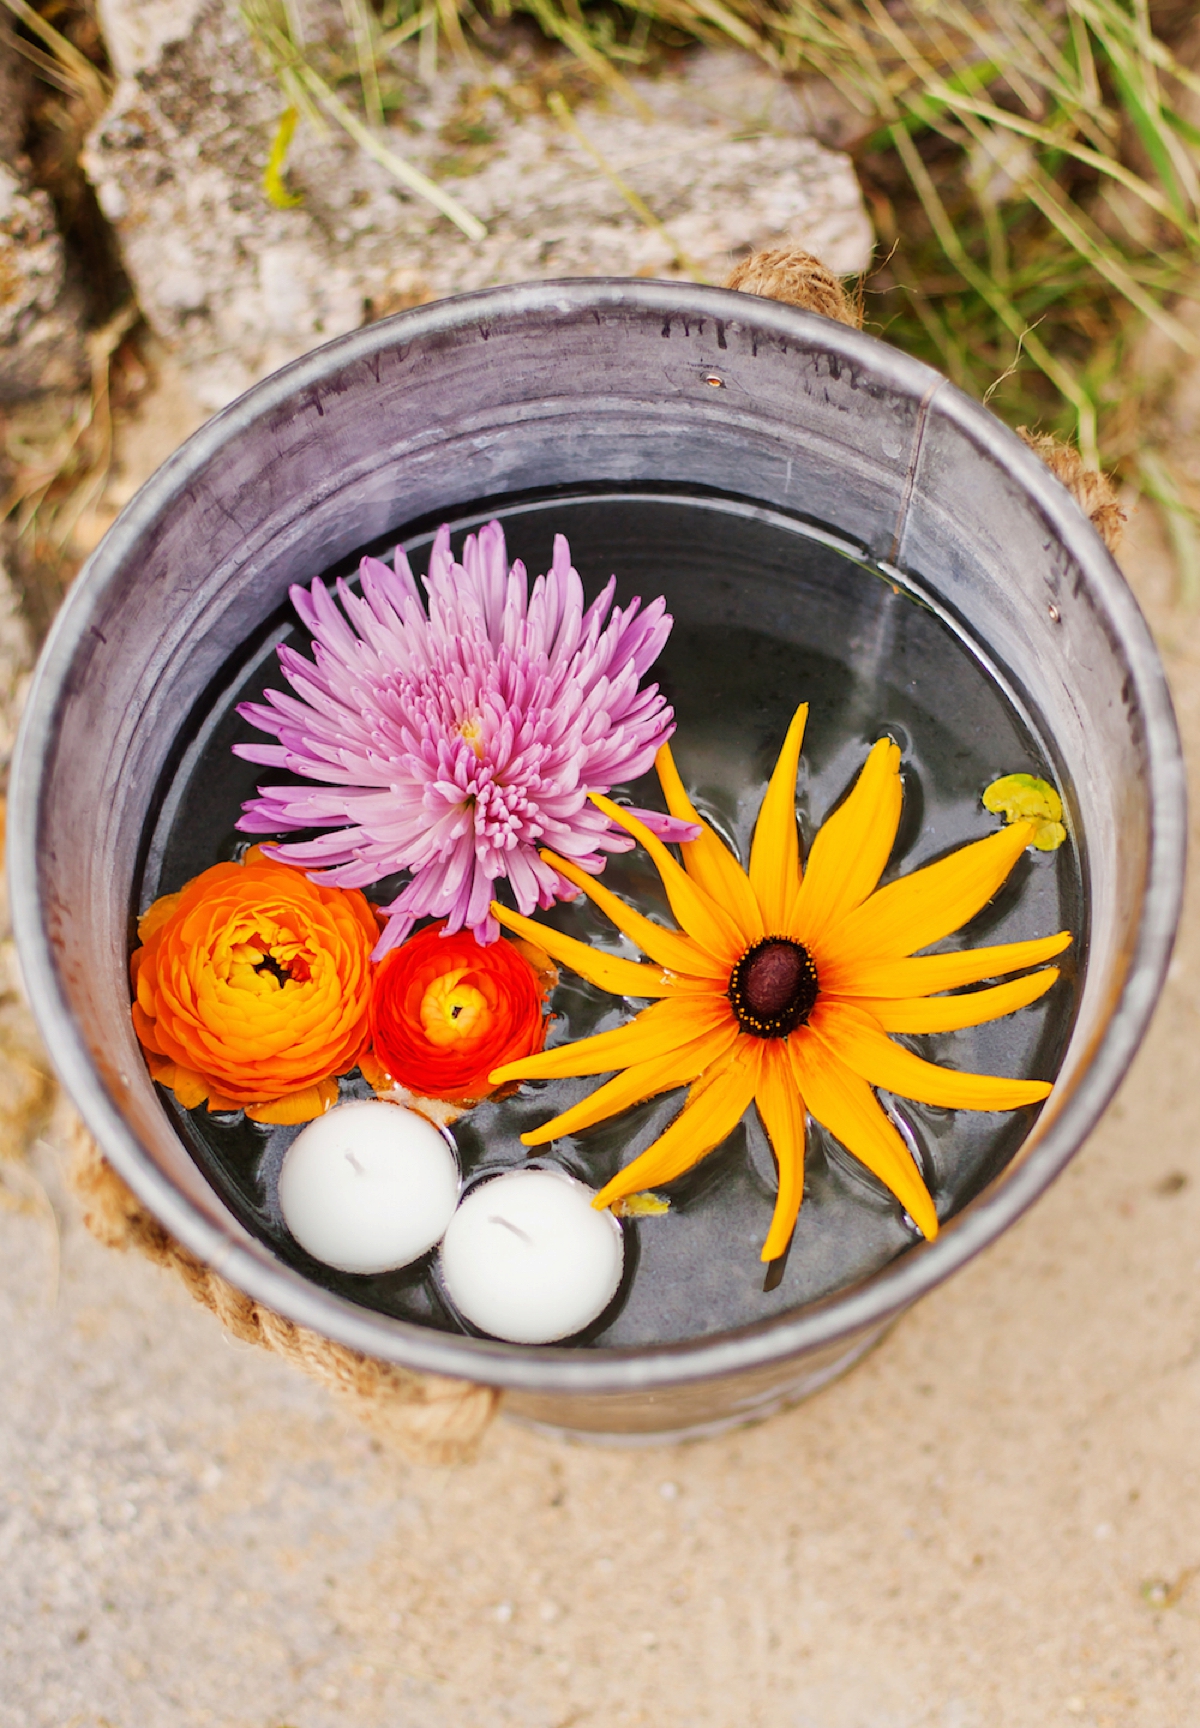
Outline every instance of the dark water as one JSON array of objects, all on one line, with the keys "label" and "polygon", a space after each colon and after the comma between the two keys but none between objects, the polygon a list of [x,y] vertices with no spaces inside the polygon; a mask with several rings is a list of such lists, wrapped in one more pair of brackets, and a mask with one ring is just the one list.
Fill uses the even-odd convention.
[{"label": "dark water", "polygon": [[[797,703],[811,703],[796,805],[805,845],[851,784],[871,743],[885,731],[902,747],[906,804],[886,881],[996,828],[979,795],[997,775],[1024,770],[1062,782],[1032,717],[1017,712],[975,646],[914,593],[802,523],[727,500],[609,493],[511,504],[456,520],[454,541],[495,513],[504,521],[510,558],[523,557],[531,575],[548,568],[554,532],[566,533],[590,598],[615,571],[619,601],[664,594],[676,625],[655,672],[676,711],[675,756],[693,799],[744,860],[766,781]],[[773,1208],[774,1167],[753,1110],[728,1141],[670,1189],[670,1215],[627,1223],[627,1277],[612,1307],[580,1342],[593,1346],[658,1343],[727,1329],[808,1303],[860,1280],[910,1247],[916,1236],[887,1190],[821,1129],[810,1124],[803,1207],[780,1284],[766,1293],[759,1253]],[[152,814],[139,909],[245,845],[234,829],[242,802],[268,774],[231,755],[234,741],[261,738],[232,712],[236,703],[282,683],[273,649],[283,640],[306,644],[288,609],[248,645],[190,721],[190,743]],[[944,948],[1026,939],[1069,927],[1080,938],[1064,958],[1064,976],[1044,1000],[1000,1022],[960,1032],[901,1040],[925,1056],[954,1068],[1049,1079],[1056,1072],[1073,1018],[1084,931],[1079,860],[1070,842],[1053,855],[1026,854],[997,898]],[[192,1155],[237,1216],[290,1264],[360,1304],[424,1324],[455,1328],[427,1259],[400,1272],[362,1279],[314,1263],[291,1240],[280,1218],[275,1185],[284,1150],[298,1131],[183,1110],[162,1094]],[[954,1112],[883,1098],[911,1142],[943,1220],[963,1205],[1011,1159],[1037,1112]],[[526,1161],[519,1137],[601,1083],[594,1079],[528,1084],[515,1099],[480,1105],[453,1127],[466,1178]],[[597,1187],[662,1131],[683,1100],[674,1092],[556,1146],[555,1157]],[[622,1023],[629,1008],[566,972],[553,1000],[556,1043]],[[653,867],[637,852],[611,858],[604,880],[619,893],[671,922]],[[583,899],[545,915],[555,926],[602,949],[637,954]],[[420,525],[401,539],[421,572],[435,525]],[[654,775],[626,789],[637,803],[663,807]],[[371,1095],[359,1078],[341,1083],[344,1097]]]}]

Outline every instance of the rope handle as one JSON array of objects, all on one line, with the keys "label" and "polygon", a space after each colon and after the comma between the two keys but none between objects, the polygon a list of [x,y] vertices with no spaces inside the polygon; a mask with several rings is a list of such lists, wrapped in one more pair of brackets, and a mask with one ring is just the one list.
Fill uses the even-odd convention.
[{"label": "rope handle", "polygon": [[[759,251],[738,264],[725,281],[728,288],[792,304],[859,329],[863,326],[862,296],[852,300],[841,281],[818,258],[797,246]],[[1086,467],[1078,449],[1049,435],[1018,427],[1018,434],[1073,496],[1110,551],[1117,552],[1127,518],[1109,476]]]},{"label": "rope handle", "polygon": [[68,1181],[83,1204],[85,1225],[102,1244],[123,1251],[133,1249],[179,1276],[195,1300],[212,1311],[233,1337],[271,1350],[330,1388],[356,1418],[415,1462],[442,1465],[466,1462],[473,1458],[499,1404],[499,1390],[465,1381],[420,1373],[372,1358],[295,1324],[241,1292],[175,1241],[114,1171],[80,1120],[74,1117],[67,1134],[71,1153]]}]

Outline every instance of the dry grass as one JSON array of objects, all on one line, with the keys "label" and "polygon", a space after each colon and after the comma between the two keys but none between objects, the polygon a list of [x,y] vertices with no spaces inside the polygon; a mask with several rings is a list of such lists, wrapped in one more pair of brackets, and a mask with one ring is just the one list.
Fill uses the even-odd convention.
[{"label": "dry grass", "polygon": [[[1009,421],[1075,438],[1089,463],[1112,467],[1164,511],[1188,596],[1200,592],[1200,524],[1162,434],[1163,410],[1180,362],[1200,358],[1200,323],[1187,306],[1200,293],[1200,74],[1200,31],[1191,6],[1136,0],[660,0],[341,0],[341,31],[314,39],[305,0],[243,0],[247,25],[281,91],[281,122],[262,180],[266,196],[287,208],[286,152],[296,122],[342,129],[408,188],[427,198],[469,235],[480,226],[443,182],[422,174],[404,155],[403,109],[448,55],[473,59],[486,85],[490,61],[521,47],[524,72],[504,100],[547,109],[570,126],[570,103],[590,87],[640,107],[627,79],[697,42],[739,46],[787,78],[820,77],[832,85],[850,122],[851,146],[879,237],[881,258],[864,287],[868,326],[938,366]],[[46,20],[69,3],[30,5],[29,0],[0,0],[21,17],[46,73],[76,105],[102,99],[103,82]],[[1174,359],[1151,368],[1143,363],[1148,332]]]},{"label": "dry grass", "polygon": [[[1200,77],[1170,40],[1193,19],[1189,6],[1153,14],[1142,0],[914,0],[886,6],[883,0],[474,0],[342,0],[346,35],[337,43],[305,41],[302,0],[248,0],[247,19],[293,106],[304,109],[296,66],[309,66],[308,107],[314,108],[315,78],[380,133],[415,78],[431,78],[442,54],[474,56],[485,68],[495,27],[524,19],[560,50],[551,64],[561,77],[568,68],[637,106],[626,76],[691,43],[734,44],[758,56],[782,77],[824,77],[858,124],[854,154],[881,243],[881,259],[866,286],[868,326],[935,364],[1008,420],[1076,439],[1088,462],[1112,467],[1165,511],[1188,592],[1196,588],[1197,520],[1165,448],[1155,447],[1172,366],[1148,376],[1139,361],[1144,332],[1157,331],[1179,359],[1200,359],[1200,322],[1179,314],[1177,303],[1200,294]],[[565,99],[544,68],[534,98],[563,118]]]},{"label": "dry grass", "polygon": [[10,412],[2,424],[2,454],[9,487],[0,502],[0,519],[8,519],[14,532],[17,563],[30,620],[39,636],[43,633],[80,561],[73,550],[77,528],[100,503],[112,469],[114,397],[123,408],[146,387],[146,375],[129,336],[141,318],[135,303],[129,302],[87,338],[91,389],[75,398],[52,397],[36,399]]}]

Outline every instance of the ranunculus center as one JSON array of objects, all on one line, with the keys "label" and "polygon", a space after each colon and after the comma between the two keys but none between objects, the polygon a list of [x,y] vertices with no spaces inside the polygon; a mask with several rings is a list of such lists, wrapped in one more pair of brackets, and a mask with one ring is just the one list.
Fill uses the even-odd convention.
[{"label": "ranunculus center", "polygon": [[258,975],[268,974],[276,980],[281,987],[291,981],[292,975],[274,956],[268,953],[264,955],[263,959],[255,965],[254,970]]},{"label": "ranunculus center", "polygon": [[784,1037],[807,1021],[818,997],[818,980],[815,966],[805,946],[785,938],[768,937],[748,950],[739,961],[731,976],[728,995],[742,1031],[764,1038]]},{"label": "ranunculus center", "polygon": [[422,1027],[430,1043],[437,1046],[459,1045],[477,1036],[485,1029],[490,1017],[489,1006],[483,993],[465,980],[461,970],[454,970],[435,978],[424,992],[419,1009],[419,1016]]}]

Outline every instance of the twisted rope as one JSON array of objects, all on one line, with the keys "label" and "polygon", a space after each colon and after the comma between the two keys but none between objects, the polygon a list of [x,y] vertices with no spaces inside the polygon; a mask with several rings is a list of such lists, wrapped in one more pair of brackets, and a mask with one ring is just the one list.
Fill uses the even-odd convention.
[{"label": "twisted rope", "polygon": [[727,288],[791,304],[857,328],[863,327],[862,305],[850,298],[840,278],[835,275],[815,256],[798,247],[763,250],[753,254],[734,267],[724,284]]},{"label": "twisted rope", "polygon": [[416,1462],[443,1465],[470,1461],[497,1410],[501,1394],[494,1388],[417,1372],[367,1356],[295,1324],[234,1287],[171,1237],[109,1164],[77,1117],[70,1127],[70,1184],[83,1204],[85,1225],[102,1244],[119,1250],[134,1249],[179,1277],[195,1300],[214,1313],[231,1336],[270,1350],[330,1388],[356,1418]]},{"label": "twisted rope", "polygon": [[[842,282],[819,259],[798,246],[759,251],[738,264],[726,279],[725,287],[791,304],[861,329],[863,321],[861,300],[851,299]],[[1112,482],[1106,474],[1086,468],[1078,449],[1049,435],[1018,427],[1018,433],[1073,496],[1111,552],[1117,551],[1127,517],[1118,501]]]},{"label": "twisted rope", "polygon": [[1047,434],[1034,432],[1020,426],[1017,433],[1070,492],[1110,551],[1116,552],[1122,540],[1127,514],[1120,504],[1111,478],[1100,471],[1088,469],[1078,449]]}]

